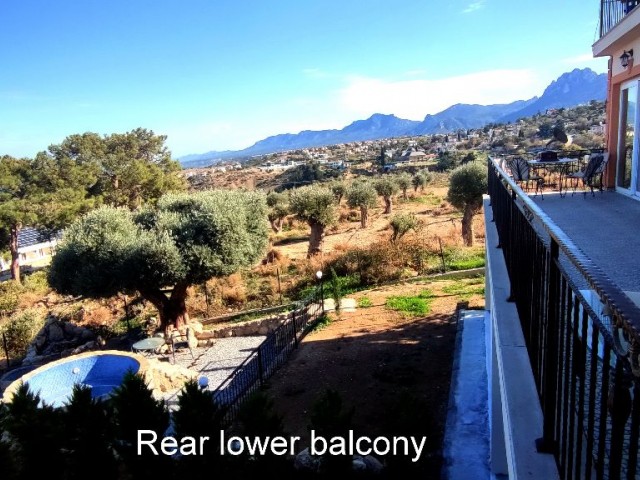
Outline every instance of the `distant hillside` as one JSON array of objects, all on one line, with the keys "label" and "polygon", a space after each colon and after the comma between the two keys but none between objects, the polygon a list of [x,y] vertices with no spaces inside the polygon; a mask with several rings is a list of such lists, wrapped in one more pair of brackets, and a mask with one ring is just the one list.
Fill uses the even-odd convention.
[{"label": "distant hillside", "polygon": [[480,105],[456,104],[437,114],[427,116],[412,133],[416,135],[440,133],[446,133],[462,129],[468,129],[479,128],[489,123],[495,122],[498,117],[521,110],[538,99],[536,97],[526,101],[518,101],[508,104],[501,104],[484,106]]},{"label": "distant hillside", "polygon": [[498,119],[499,123],[504,123],[533,115],[551,108],[558,108],[575,106],[580,104],[587,103],[592,100],[604,101],[606,98],[607,78],[606,74],[597,74],[589,68],[585,69],[575,69],[571,72],[562,74],[557,80],[552,82],[545,90],[542,96],[520,110],[506,114]]},{"label": "distant hillside", "polygon": [[480,128],[489,123],[505,123],[533,115],[551,108],[571,107],[594,100],[604,100],[606,96],[606,74],[597,74],[588,68],[575,70],[563,74],[546,88],[542,96],[510,103],[484,106],[480,105],[456,104],[434,115],[427,115],[422,122],[398,118],[394,115],[375,114],[365,120],[357,120],[342,129],[312,131],[308,130],[293,134],[289,133],[276,135],[266,138],[243,150],[237,151],[226,151],[189,155],[179,158],[184,167],[197,167],[232,158],[240,159],[269,153],[358,141],[373,140],[403,136],[454,132],[460,129]]}]

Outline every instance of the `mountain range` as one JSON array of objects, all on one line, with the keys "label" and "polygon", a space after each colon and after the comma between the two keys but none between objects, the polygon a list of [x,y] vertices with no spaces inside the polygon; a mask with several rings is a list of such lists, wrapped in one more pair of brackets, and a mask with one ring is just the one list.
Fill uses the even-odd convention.
[{"label": "mountain range", "polygon": [[358,120],[341,129],[321,130],[317,131],[307,130],[294,134],[289,133],[270,136],[245,149],[237,151],[213,151],[202,154],[186,155],[178,159],[185,168],[202,166],[233,158],[240,158],[283,151],[358,141],[373,140],[395,137],[455,132],[460,129],[480,128],[489,123],[508,123],[553,108],[571,107],[594,100],[603,101],[606,97],[607,74],[596,74],[592,69],[573,69],[575,70],[563,74],[546,88],[540,97],[534,97],[528,100],[520,100],[507,104],[484,105],[466,104],[456,104],[434,115],[427,115],[422,121],[406,120],[391,114],[374,114],[366,120]]}]

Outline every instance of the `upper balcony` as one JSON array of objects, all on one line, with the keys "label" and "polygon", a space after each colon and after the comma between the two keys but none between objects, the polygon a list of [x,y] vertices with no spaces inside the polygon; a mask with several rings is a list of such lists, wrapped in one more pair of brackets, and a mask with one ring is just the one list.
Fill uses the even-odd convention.
[{"label": "upper balcony", "polygon": [[623,0],[601,0],[599,24],[599,38],[603,37],[617,25],[624,18],[629,14],[640,4],[640,0],[633,0],[629,1]]},{"label": "upper balcony", "polygon": [[613,55],[632,39],[638,38],[640,26],[640,0],[601,0],[599,20],[599,34],[598,39],[593,46],[593,53],[595,57]]}]

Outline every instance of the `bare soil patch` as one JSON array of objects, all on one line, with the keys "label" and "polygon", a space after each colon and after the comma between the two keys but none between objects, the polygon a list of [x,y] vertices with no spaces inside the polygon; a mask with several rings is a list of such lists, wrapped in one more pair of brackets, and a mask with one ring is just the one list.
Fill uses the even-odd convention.
[{"label": "bare soil patch", "polygon": [[[288,434],[301,436],[303,445],[309,441],[309,413],[314,403],[328,388],[338,391],[346,407],[355,409],[352,427],[357,435],[373,437],[382,435],[427,436],[426,451],[419,462],[413,464],[405,457],[389,457],[385,459],[390,474],[438,478],[441,464],[441,447],[445,423],[456,332],[455,308],[458,302],[465,299],[471,307],[483,307],[483,294],[467,292],[480,289],[484,279],[448,280],[386,286],[352,295],[359,303],[364,296],[372,306],[342,313],[339,318],[332,314],[332,322],[323,329],[309,334],[287,364],[273,376],[266,391],[275,400],[275,408],[283,417]],[[431,312],[424,317],[413,317],[385,308],[387,297],[401,295],[416,295],[427,290],[432,293]],[[468,293],[446,293],[461,290]]]}]

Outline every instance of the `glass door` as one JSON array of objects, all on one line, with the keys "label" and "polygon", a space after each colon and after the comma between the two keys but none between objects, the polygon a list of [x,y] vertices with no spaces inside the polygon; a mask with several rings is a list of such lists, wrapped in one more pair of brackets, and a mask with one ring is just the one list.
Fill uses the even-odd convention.
[{"label": "glass door", "polygon": [[620,101],[620,116],[618,140],[618,160],[616,184],[618,188],[630,193],[638,194],[640,186],[638,180],[638,140],[635,134],[639,127],[638,124],[640,117],[638,110],[638,80],[633,80],[622,85]]}]

